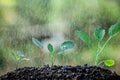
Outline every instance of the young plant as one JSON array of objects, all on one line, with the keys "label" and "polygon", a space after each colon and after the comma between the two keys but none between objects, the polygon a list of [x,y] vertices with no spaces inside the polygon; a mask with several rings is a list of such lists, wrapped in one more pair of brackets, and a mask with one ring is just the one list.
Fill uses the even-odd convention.
[{"label": "young plant", "polygon": [[20,65],[21,61],[27,61],[31,59],[26,58],[23,52],[22,51],[18,51],[16,55],[16,53],[11,53],[11,54],[13,58],[14,60],[15,58],[16,64],[16,69],[20,68],[19,67],[19,63]]},{"label": "young plant", "polygon": [[[70,49],[75,47],[75,43],[72,41],[64,41],[60,46],[60,48],[58,52],[54,50],[53,45],[49,43],[47,47],[50,53],[51,63],[52,67],[54,65],[55,59],[55,54],[59,53],[57,54],[63,54],[65,50]],[[42,43],[38,40],[36,38],[32,38],[33,43],[38,46],[38,47],[42,49],[43,47]]]},{"label": "young plant", "polygon": [[[105,34],[105,30],[104,29],[100,27],[101,28],[96,28],[94,31],[94,36],[97,41],[98,44],[97,49],[95,60],[95,65],[99,65],[100,63],[104,63],[106,67],[107,65],[109,67],[114,65],[115,64],[114,60],[110,59],[109,60],[105,60],[101,62],[97,61],[99,60],[100,53],[101,55],[103,50],[107,44],[120,30],[120,23],[117,23],[115,24],[110,27],[108,33],[109,31],[108,35],[109,33],[109,38],[107,39],[103,45],[101,45],[101,43],[103,40]],[[91,42],[91,38],[85,33],[81,31],[77,31],[79,30],[75,31],[75,35],[80,38],[83,42],[85,42],[88,47],[90,48]]]},{"label": "young plant", "polygon": [[54,65],[55,59],[55,50],[53,49],[53,45],[49,43],[48,45],[48,49],[50,53],[51,61],[52,67]]}]

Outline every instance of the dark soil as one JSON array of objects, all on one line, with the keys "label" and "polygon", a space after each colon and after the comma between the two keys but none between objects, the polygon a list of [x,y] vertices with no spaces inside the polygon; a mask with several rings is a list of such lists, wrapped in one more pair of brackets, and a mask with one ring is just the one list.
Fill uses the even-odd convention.
[{"label": "dark soil", "polygon": [[112,73],[110,70],[95,66],[86,66],[88,65],[80,66],[54,66],[50,67],[49,65],[46,65],[42,67],[28,67],[20,68],[14,71],[10,72],[8,72],[8,73],[1,76],[0,75],[0,80],[120,80],[120,76],[115,73],[116,72]]}]

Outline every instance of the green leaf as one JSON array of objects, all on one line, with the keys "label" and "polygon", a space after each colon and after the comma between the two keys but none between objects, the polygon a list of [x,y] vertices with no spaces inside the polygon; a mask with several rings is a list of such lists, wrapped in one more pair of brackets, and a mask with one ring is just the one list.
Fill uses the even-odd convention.
[{"label": "green leaf", "polygon": [[40,48],[43,48],[43,46],[41,42],[35,38],[32,38],[33,43]]},{"label": "green leaf", "polygon": [[117,23],[113,25],[109,28],[109,36],[113,36],[120,31],[120,23]]},{"label": "green leaf", "polygon": [[81,31],[77,31],[79,30],[75,31],[75,35],[78,37],[89,46],[91,44],[91,40],[89,36],[85,33]]},{"label": "green leaf", "polygon": [[75,47],[75,43],[72,41],[64,41],[61,45],[60,47],[62,51],[73,48]]},{"label": "green leaf", "polygon": [[105,60],[104,62],[105,66],[110,67],[115,65],[115,61],[113,60]]},{"label": "green leaf", "polygon": [[53,51],[53,47],[49,42],[48,46],[48,50],[52,53]]},{"label": "green leaf", "polygon": [[31,59],[26,58],[22,58],[23,61],[27,61]]},{"label": "green leaf", "polygon": [[96,40],[100,41],[104,38],[105,32],[105,30],[103,28],[99,27],[100,28],[96,28],[94,32],[94,36]]},{"label": "green leaf", "polygon": [[16,53],[12,51],[11,53],[10,53],[13,58],[16,59],[17,54]]},{"label": "green leaf", "polygon": [[24,57],[24,53],[21,51],[19,51],[17,52],[18,56],[23,57]]}]

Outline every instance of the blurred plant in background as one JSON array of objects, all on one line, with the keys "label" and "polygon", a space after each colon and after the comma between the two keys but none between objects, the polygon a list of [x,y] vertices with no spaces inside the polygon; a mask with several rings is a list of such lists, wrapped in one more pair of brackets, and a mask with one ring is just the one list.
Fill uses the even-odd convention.
[{"label": "blurred plant in background", "polygon": [[[70,39],[75,41],[77,44],[78,49],[74,53],[70,54],[65,54],[66,61],[66,64],[73,64],[73,65],[77,64],[81,64],[88,63],[92,64],[92,59],[91,55],[95,55],[90,53],[89,52],[85,45],[81,42],[75,37],[74,32],[76,29],[81,30],[87,33],[92,37],[93,34],[91,34],[95,28],[99,26],[103,27],[107,31],[110,25],[115,24],[115,23],[120,21],[120,1],[118,0],[66,0],[0,0],[0,45],[1,43],[0,50],[0,63],[2,64],[6,62],[7,65],[3,65],[6,69],[7,70],[11,70],[10,66],[6,66],[8,65],[7,60],[8,59],[12,62],[13,60],[6,54],[10,53],[10,50],[13,51],[21,50],[26,53],[31,53],[29,54],[25,54],[33,61],[23,66],[41,66],[44,62],[49,62],[47,58],[49,58],[47,54],[41,53],[44,51],[39,51],[39,49],[33,45],[30,38],[35,37],[44,43],[50,42],[51,41],[53,45],[54,44],[63,42],[62,40]],[[111,41],[111,43],[108,48],[104,52],[111,54],[108,57],[112,56],[117,59],[114,60],[116,60],[120,59],[117,53],[119,53],[120,35],[117,35],[114,40]],[[58,60],[58,64],[65,64],[65,63],[61,63],[61,57],[58,57],[59,61]],[[117,69],[119,65],[114,68],[120,73],[120,70]],[[116,52],[114,55],[114,51],[111,49],[115,47]],[[86,59],[85,61],[84,57],[88,57],[87,61]],[[77,55],[76,59],[73,59],[73,54],[75,58]],[[108,34],[104,36],[107,38]],[[96,46],[96,43],[92,44]],[[101,57],[105,58],[103,55]],[[117,55],[117,58],[116,57],[115,55]],[[118,45],[113,45],[116,44]],[[73,60],[71,61],[72,58]]]}]

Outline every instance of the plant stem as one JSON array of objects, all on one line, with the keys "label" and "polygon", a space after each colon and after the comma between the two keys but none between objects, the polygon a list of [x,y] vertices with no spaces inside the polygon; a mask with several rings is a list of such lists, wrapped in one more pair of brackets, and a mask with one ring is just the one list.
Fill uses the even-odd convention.
[{"label": "plant stem", "polygon": [[51,66],[53,66],[54,62],[53,61],[53,57],[52,53],[50,53],[51,55],[50,56]]},{"label": "plant stem", "polygon": [[16,65],[16,69],[18,69],[18,65],[19,61],[17,61]]},{"label": "plant stem", "polygon": [[55,52],[54,50],[51,54],[51,64],[53,67],[54,63]]},{"label": "plant stem", "polygon": [[19,64],[20,60],[18,60],[16,64],[16,69],[18,69]]},{"label": "plant stem", "polygon": [[21,56],[19,60],[18,59],[16,64],[16,68],[17,70],[22,59]]},{"label": "plant stem", "polygon": [[112,37],[111,35],[107,40],[102,47],[101,49],[100,46],[100,42],[98,42],[98,48],[96,57],[95,61],[95,65],[98,65],[98,58],[101,53],[105,47],[108,42],[109,42]]},{"label": "plant stem", "polygon": [[98,58],[99,54],[98,54],[101,48],[100,44],[100,40],[98,43],[97,50],[97,54],[95,60],[95,64],[96,66],[98,62]]}]

